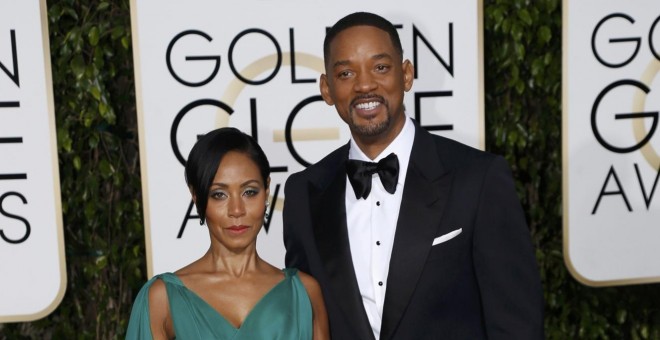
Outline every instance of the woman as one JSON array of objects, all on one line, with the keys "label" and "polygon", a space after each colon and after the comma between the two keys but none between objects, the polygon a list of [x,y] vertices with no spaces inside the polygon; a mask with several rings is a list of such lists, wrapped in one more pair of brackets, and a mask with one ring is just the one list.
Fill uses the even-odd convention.
[{"label": "woman", "polygon": [[127,339],[312,339],[329,339],[327,316],[319,285],[312,277],[294,269],[279,270],[260,258],[256,250],[256,238],[263,224],[268,203],[270,166],[264,152],[251,137],[233,128],[221,128],[210,132],[200,139],[191,150],[185,169],[185,176],[202,223],[207,223],[211,242],[209,249],[201,258],[174,273],[160,274],[148,281],[139,293],[134,304],[127,332]]}]

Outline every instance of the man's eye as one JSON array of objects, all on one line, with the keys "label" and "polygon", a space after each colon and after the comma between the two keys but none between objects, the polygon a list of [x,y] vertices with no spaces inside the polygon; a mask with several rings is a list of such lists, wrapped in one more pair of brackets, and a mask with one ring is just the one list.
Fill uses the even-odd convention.
[{"label": "man's eye", "polygon": [[341,71],[343,72],[339,72],[338,77],[341,78],[345,78],[350,77],[352,73],[349,71]]},{"label": "man's eye", "polygon": [[389,68],[389,66],[385,65],[377,65],[376,68],[376,70],[380,72],[384,72],[388,70]]}]

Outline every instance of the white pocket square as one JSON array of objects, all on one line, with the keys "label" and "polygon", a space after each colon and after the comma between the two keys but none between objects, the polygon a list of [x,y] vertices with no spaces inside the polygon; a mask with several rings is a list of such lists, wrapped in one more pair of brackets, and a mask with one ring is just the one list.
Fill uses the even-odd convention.
[{"label": "white pocket square", "polygon": [[462,228],[460,228],[438,237],[433,240],[432,246],[445,242],[455,237],[461,233],[462,232]]}]

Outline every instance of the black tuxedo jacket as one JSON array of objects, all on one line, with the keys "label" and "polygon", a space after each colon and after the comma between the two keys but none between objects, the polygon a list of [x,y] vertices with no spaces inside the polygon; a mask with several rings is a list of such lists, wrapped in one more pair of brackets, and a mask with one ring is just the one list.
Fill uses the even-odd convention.
[{"label": "black tuxedo jacket", "polygon": [[[530,236],[508,166],[502,158],[429,133],[417,125],[408,169],[392,252],[381,326],[381,339],[543,339],[543,302],[541,284]],[[314,276],[322,287],[333,339],[374,339],[363,305],[353,267],[348,238],[345,203],[346,179],[345,166],[349,148],[348,143],[303,171],[290,176],[285,185],[284,234],[287,267],[296,267]],[[461,228],[459,235],[433,246],[434,239]]]}]

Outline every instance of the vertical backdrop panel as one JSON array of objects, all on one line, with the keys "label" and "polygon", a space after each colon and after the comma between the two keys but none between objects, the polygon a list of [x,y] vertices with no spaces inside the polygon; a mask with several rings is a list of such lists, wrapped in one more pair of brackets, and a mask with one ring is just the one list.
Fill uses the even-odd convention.
[{"label": "vertical backdrop panel", "polygon": [[660,132],[657,128],[660,108],[660,7],[657,0],[649,0],[629,2],[609,0],[568,1],[564,0],[563,136],[564,216],[564,239],[565,261],[572,274],[584,284],[595,286],[619,285],[660,281],[660,200],[658,186],[660,174]]},{"label": "vertical backdrop panel", "polygon": [[61,204],[58,166],[48,31],[45,0],[30,0],[22,1],[0,0],[0,322],[29,321],[44,317],[55,309],[62,300],[66,287],[66,278]]}]

